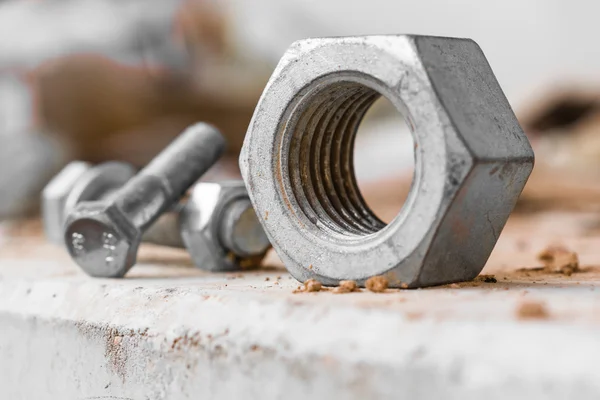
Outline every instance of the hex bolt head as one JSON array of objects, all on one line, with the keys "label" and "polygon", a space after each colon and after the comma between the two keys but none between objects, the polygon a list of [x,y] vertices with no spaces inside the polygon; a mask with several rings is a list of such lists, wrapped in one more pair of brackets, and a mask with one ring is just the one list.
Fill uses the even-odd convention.
[{"label": "hex bolt head", "polygon": [[74,261],[89,275],[99,277],[122,277],[135,264],[137,252],[143,233],[162,214],[176,203],[191,185],[199,179],[219,158],[225,148],[225,140],[216,128],[204,123],[199,123],[188,128],[141,171],[108,199],[79,203],[66,220],[64,237],[67,248]]}]

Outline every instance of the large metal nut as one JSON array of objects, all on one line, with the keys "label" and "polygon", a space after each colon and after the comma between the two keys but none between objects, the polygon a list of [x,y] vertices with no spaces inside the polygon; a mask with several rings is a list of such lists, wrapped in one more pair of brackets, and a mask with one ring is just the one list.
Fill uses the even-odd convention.
[{"label": "large metal nut", "polygon": [[[489,256],[533,168],[534,154],[481,49],[471,40],[435,37],[395,35],[302,40],[293,44],[279,63],[260,100],[248,130],[240,158],[241,170],[255,209],[274,247],[290,272],[300,281],[315,278],[327,284],[336,284],[345,279],[357,280],[361,285],[371,276],[386,275],[393,287],[420,287],[472,279],[480,272]],[[400,214],[388,226],[380,221],[364,202],[356,182],[352,158],[354,138],[363,115],[380,95],[387,97],[405,117],[415,140],[415,173],[411,191]]]},{"label": "large metal nut", "polygon": [[182,238],[195,264],[205,270],[222,272],[238,270],[245,267],[258,265],[271,245],[259,222],[255,212],[250,203],[244,183],[240,181],[228,181],[216,183],[201,182],[195,186],[186,205],[182,208],[180,218],[180,230]]}]

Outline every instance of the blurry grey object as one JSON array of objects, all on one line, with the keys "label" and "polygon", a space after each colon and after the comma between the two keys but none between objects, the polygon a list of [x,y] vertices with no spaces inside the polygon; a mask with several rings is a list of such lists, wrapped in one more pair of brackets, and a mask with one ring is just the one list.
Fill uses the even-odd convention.
[{"label": "blurry grey object", "polygon": [[58,141],[41,128],[36,128],[33,113],[34,99],[27,84],[22,78],[27,72],[46,62],[60,57],[83,52],[101,54],[118,62],[138,65],[150,63],[171,67],[182,67],[188,64],[187,54],[169,43],[173,21],[173,15],[180,1],[146,0],[113,1],[99,0],[66,0],[36,2],[22,1],[8,1],[0,3],[0,171],[0,219],[20,216],[35,209],[39,204],[40,192],[50,177],[56,173],[70,158],[70,149],[68,143]]},{"label": "blurry grey object", "polygon": [[63,145],[45,133],[32,130],[0,132],[0,219],[4,219],[23,215],[35,211],[39,204],[39,193],[50,178],[64,163],[68,153]]},{"label": "blurry grey object", "polygon": [[68,156],[68,147],[43,131],[32,127],[33,97],[25,82],[14,73],[0,74],[0,219],[19,216],[30,212],[36,209],[39,203],[39,193],[47,180],[51,176],[63,165]]},{"label": "blurry grey object", "polygon": [[[307,39],[294,43],[282,58],[261,97],[248,130],[240,157],[240,167],[257,214],[278,254],[292,275],[301,281],[313,278],[329,285],[337,285],[342,280],[356,280],[361,286],[372,276],[385,275],[393,287],[414,288],[474,279],[483,268],[533,168],[534,154],[481,49],[473,40],[413,35],[380,35],[373,36]],[[415,140],[415,168],[414,181],[404,207],[390,224],[383,223],[366,204],[357,184],[352,155],[357,128],[365,113],[381,95],[386,96],[408,120]]]},{"label": "blurry grey object", "polygon": [[0,39],[0,71],[8,69],[34,68],[43,62],[59,57],[83,52],[101,54],[123,63],[137,64],[149,61],[173,67],[179,67],[188,64],[187,55],[169,43],[173,27],[173,15],[182,1],[144,0],[111,1],[103,0],[64,0],[39,2],[21,1],[8,1],[0,4]]},{"label": "blurry grey object", "polygon": [[[188,200],[177,204],[169,211],[163,214],[144,234],[142,241],[172,247],[187,248],[196,266],[203,269],[213,271],[234,271],[247,264],[257,264],[271,246],[255,214],[242,181],[227,181],[215,183],[199,183],[194,187]],[[42,214],[46,236],[49,241],[64,246],[64,223],[66,216],[79,202],[106,199],[135,175],[135,170],[130,165],[120,162],[108,162],[94,166],[78,160],[70,163],[50,181],[42,193]]]},{"label": "blurry grey object", "polygon": [[24,131],[31,128],[34,112],[34,100],[32,94],[31,89],[24,80],[25,79],[14,72],[12,73],[0,73],[0,136],[12,132]]}]

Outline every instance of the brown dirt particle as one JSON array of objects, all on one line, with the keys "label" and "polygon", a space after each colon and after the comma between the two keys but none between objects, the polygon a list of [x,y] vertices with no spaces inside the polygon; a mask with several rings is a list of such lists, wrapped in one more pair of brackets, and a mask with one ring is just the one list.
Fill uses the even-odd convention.
[{"label": "brown dirt particle", "polygon": [[305,290],[308,292],[317,292],[321,290],[322,288],[322,284],[318,281],[314,279],[308,279],[304,284]]},{"label": "brown dirt particle", "polygon": [[340,294],[349,293],[359,291],[356,281],[350,280],[343,280],[345,281],[340,281],[339,286],[333,289],[333,293]]},{"label": "brown dirt particle", "polygon": [[563,246],[556,246],[549,246],[538,255],[538,259],[544,264],[544,269],[548,271],[548,272],[559,273],[569,276],[573,273],[579,271],[579,262],[577,253],[568,249]]},{"label": "brown dirt particle", "polygon": [[318,281],[314,279],[310,279],[303,283],[303,285],[298,287],[293,293],[310,292],[318,292],[322,290],[323,289],[322,284]]},{"label": "brown dirt particle", "polygon": [[369,278],[365,283],[366,288],[370,291],[373,292],[379,293],[383,292],[388,288],[389,282],[387,278],[383,276],[376,276]]},{"label": "brown dirt particle", "polygon": [[537,301],[524,301],[518,305],[516,310],[517,318],[522,320],[543,319],[548,319],[550,315],[546,306],[544,303]]},{"label": "brown dirt particle", "polygon": [[497,280],[495,276],[493,275],[487,275],[483,274],[478,276],[474,279],[474,282],[494,283],[497,283]]},{"label": "brown dirt particle", "polygon": [[493,275],[481,275],[477,278],[480,280],[486,283],[497,283],[497,280],[495,276]]}]

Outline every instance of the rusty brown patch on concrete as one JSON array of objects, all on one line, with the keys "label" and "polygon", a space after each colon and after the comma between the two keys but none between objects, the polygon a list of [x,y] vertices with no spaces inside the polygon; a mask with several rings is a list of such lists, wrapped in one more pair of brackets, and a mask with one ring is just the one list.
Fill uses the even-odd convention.
[{"label": "rusty brown patch on concrete", "polygon": [[75,323],[79,331],[86,337],[92,340],[103,342],[105,351],[104,355],[111,371],[117,375],[124,383],[127,376],[127,370],[126,366],[129,355],[128,348],[132,346],[137,346],[141,339],[148,337],[148,328],[142,331],[138,331],[131,329],[122,329],[115,327],[104,325],[99,325],[83,322]]},{"label": "rusty brown patch on concrete", "polygon": [[192,333],[186,333],[185,335],[179,336],[175,338],[170,346],[172,350],[182,350],[201,347],[202,343],[201,336],[199,332]]}]

